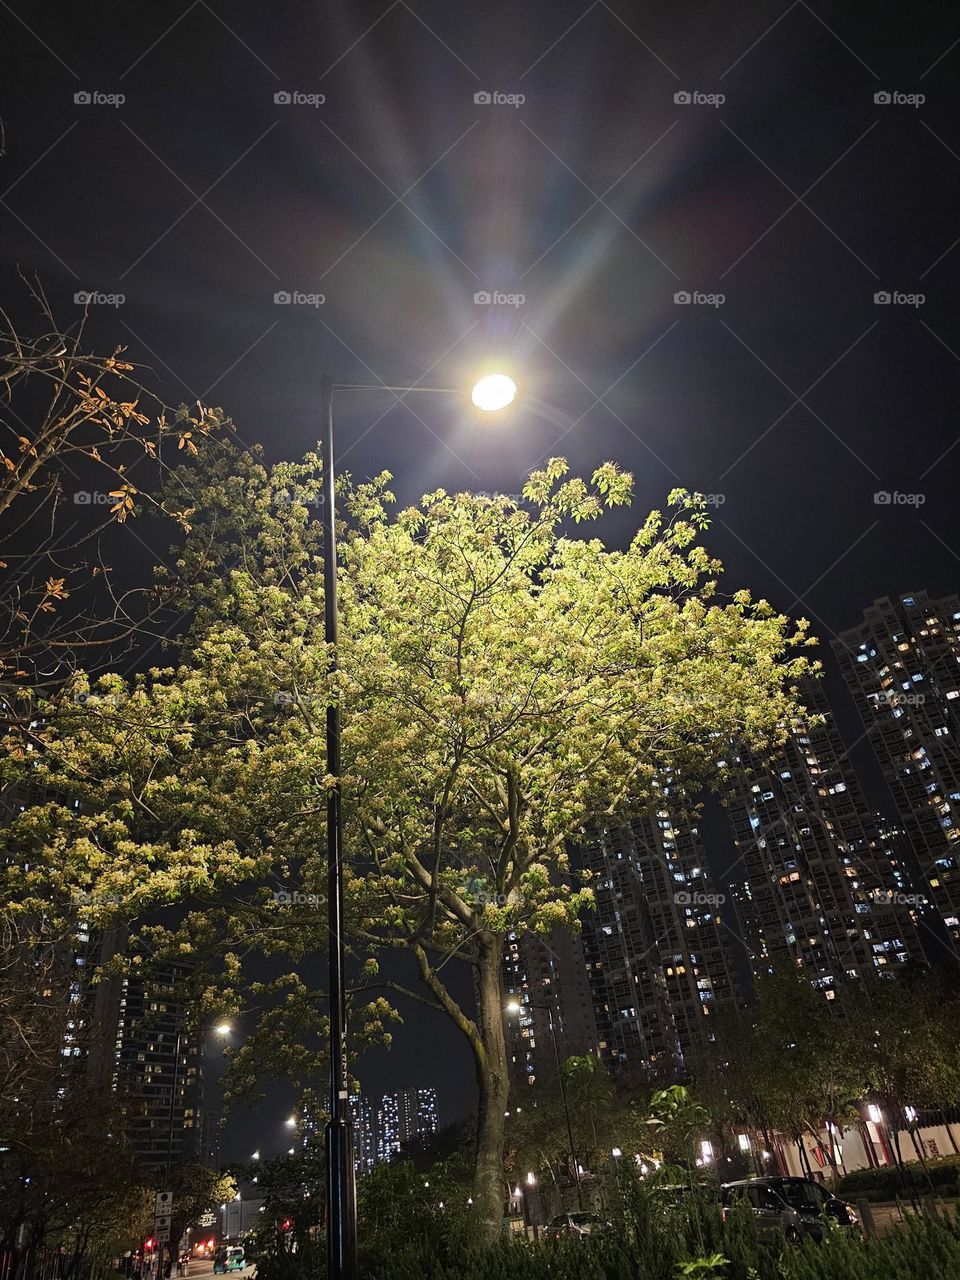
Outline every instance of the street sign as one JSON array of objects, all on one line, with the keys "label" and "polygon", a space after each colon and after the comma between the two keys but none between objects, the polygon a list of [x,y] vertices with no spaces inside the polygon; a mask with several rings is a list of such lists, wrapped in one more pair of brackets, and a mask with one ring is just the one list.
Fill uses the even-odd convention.
[{"label": "street sign", "polygon": [[159,1214],[155,1216],[154,1223],[155,1234],[159,1234],[162,1230],[169,1232],[171,1228],[171,1218],[170,1214],[162,1215]]},{"label": "street sign", "polygon": [[169,1243],[171,1236],[171,1232],[168,1219],[168,1225],[164,1228],[157,1227],[153,1235],[158,1243]]},{"label": "street sign", "polygon": [[161,1191],[156,1193],[155,1202],[155,1213],[157,1216],[164,1215],[169,1215],[172,1211],[174,1197],[172,1191]]},{"label": "street sign", "polygon": [[199,1219],[198,1224],[201,1227],[208,1227],[216,1225],[216,1215],[212,1212],[208,1211],[208,1212],[203,1213]]}]

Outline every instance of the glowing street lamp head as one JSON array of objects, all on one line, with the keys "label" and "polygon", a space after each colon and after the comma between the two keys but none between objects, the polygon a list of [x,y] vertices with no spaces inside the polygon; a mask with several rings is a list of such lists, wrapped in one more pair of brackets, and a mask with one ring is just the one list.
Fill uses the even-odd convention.
[{"label": "glowing street lamp head", "polygon": [[233,1029],[231,1024],[224,1022],[215,1027],[215,1033],[220,1036],[225,1036],[230,1034]]},{"label": "glowing street lamp head", "polygon": [[518,389],[514,380],[507,375],[499,373],[486,375],[478,380],[473,388],[471,397],[473,405],[480,410],[488,412],[501,410],[517,399]]},{"label": "glowing street lamp head", "polygon": [[513,999],[508,1002],[505,1007],[505,1010],[508,1014],[515,1015],[521,1012],[521,1006],[518,1000]]}]

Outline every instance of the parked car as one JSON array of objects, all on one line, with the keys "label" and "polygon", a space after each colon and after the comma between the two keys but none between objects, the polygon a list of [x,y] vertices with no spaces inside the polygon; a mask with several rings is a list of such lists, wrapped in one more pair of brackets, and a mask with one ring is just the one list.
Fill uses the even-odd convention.
[{"label": "parked car", "polygon": [[805,1237],[821,1241],[830,1221],[844,1229],[863,1234],[860,1218],[853,1206],[837,1198],[817,1182],[799,1177],[765,1177],[724,1184],[721,1188],[722,1215],[727,1219],[735,1201],[740,1198],[747,1199],[755,1218],[761,1240],[770,1240],[779,1229],[790,1243],[800,1243]]},{"label": "parked car", "polygon": [[561,1213],[551,1220],[547,1227],[547,1235],[555,1240],[566,1236],[581,1238],[601,1229],[607,1225],[597,1214],[588,1212]]},{"label": "parked car", "polygon": [[703,1198],[716,1202],[717,1190],[716,1184],[706,1183],[675,1183],[671,1184],[657,1184],[651,1187],[650,1194],[654,1202],[665,1207],[674,1207],[679,1206],[694,1198]]}]

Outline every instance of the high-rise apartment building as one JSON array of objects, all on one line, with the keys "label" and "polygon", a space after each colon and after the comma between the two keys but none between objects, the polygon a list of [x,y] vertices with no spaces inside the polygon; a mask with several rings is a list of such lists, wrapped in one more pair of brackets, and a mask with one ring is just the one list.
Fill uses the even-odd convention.
[{"label": "high-rise apartment building", "polygon": [[[69,1107],[84,1090],[98,1097],[113,1095],[122,1113],[124,1136],[139,1170],[148,1172],[200,1158],[203,1152],[202,1063],[200,1036],[188,1028],[177,986],[189,968],[184,965],[149,966],[149,973],[105,976],[99,971],[122,952],[128,939],[124,927],[93,928],[86,917],[87,896],[78,893],[74,900],[77,924],[56,943],[45,967],[41,991],[63,1008],[60,1052],[62,1083],[58,1090],[58,1105]],[[6,788],[0,795],[0,820],[10,821],[31,806],[63,799],[54,792],[28,783]],[[17,850],[7,850],[6,859],[20,856]]]},{"label": "high-rise apartment building", "polygon": [[390,1160],[397,1154],[404,1143],[436,1133],[438,1125],[437,1091],[431,1087],[403,1089],[383,1096],[377,1116],[376,1155],[378,1160]]},{"label": "high-rise apartment building", "polygon": [[557,1075],[556,1059],[597,1053],[598,1037],[591,991],[580,932],[570,929],[556,929],[547,938],[531,933],[509,933],[505,948],[503,969],[505,997],[504,1024],[511,1083],[516,1089]]},{"label": "high-rise apartment building", "polygon": [[911,906],[902,901],[902,873],[887,835],[882,835],[864,797],[820,685],[811,681],[801,693],[811,719],[795,726],[783,748],[765,758],[747,753],[734,754],[727,762],[730,778],[725,799],[739,858],[729,871],[741,932],[755,974],[786,965],[803,967],[830,999],[837,982],[879,968],[896,968],[918,944]]},{"label": "high-rise apartment building", "polygon": [[369,1172],[377,1161],[377,1114],[368,1096],[360,1093],[349,1095],[348,1102],[353,1130],[354,1152],[354,1163],[357,1174]]},{"label": "high-rise apartment building", "polygon": [[741,1001],[726,928],[721,917],[722,896],[713,886],[699,821],[686,815],[670,784],[662,784],[653,812],[626,824],[595,829],[578,850],[578,862],[592,872],[596,909],[583,915],[583,941],[588,978],[592,986],[600,1059],[609,1067],[666,1082],[686,1074],[694,1057],[710,1053],[722,1021],[732,1016]]},{"label": "high-rise apartment building", "polygon": [[139,1169],[162,1171],[181,1163],[200,1161],[204,1154],[202,1036],[188,1024],[178,986],[185,974],[180,966],[157,967],[148,978],[130,975],[120,979],[114,1059],[113,1087],[124,1110],[127,1141],[132,1146]]},{"label": "high-rise apartment building", "polygon": [[862,623],[838,635],[834,649],[897,808],[923,892],[928,893],[954,941],[960,940],[960,675],[960,596],[932,599],[924,590],[898,597],[877,599],[864,613]]}]

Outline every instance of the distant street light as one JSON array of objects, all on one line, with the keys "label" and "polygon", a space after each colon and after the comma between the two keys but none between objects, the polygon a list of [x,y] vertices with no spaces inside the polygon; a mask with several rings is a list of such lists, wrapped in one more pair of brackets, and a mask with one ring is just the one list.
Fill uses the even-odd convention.
[{"label": "distant street light", "polygon": [[[328,1280],[355,1280],[357,1271],[356,1248],[356,1195],[352,1124],[347,1104],[348,1092],[343,880],[343,829],[340,786],[341,758],[340,705],[332,701],[326,711],[326,771],[333,784],[327,789],[328,934],[329,942],[329,1120],[326,1126],[327,1268]],[[338,667],[337,545],[335,507],[334,392],[438,393],[464,395],[464,388],[336,383],[328,373],[320,376],[320,408],[323,468],[323,502],[322,513],[325,639],[330,656],[329,673],[335,677]],[[491,373],[480,377],[470,393],[473,406],[486,413],[506,408],[518,395],[516,383],[506,375]]]}]

